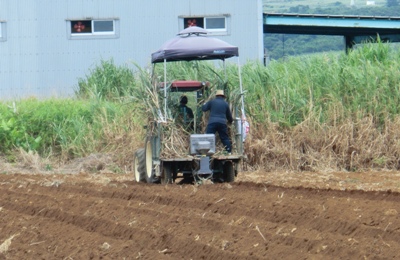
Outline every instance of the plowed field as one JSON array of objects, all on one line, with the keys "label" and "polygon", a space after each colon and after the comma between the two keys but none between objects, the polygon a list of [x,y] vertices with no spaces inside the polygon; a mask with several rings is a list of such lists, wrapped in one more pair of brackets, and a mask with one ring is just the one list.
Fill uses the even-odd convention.
[{"label": "plowed field", "polygon": [[400,255],[400,196],[398,192],[400,185],[399,173],[255,173],[245,172],[232,184],[209,184],[200,186],[171,184],[166,185],[134,183],[133,176],[125,174],[0,174],[0,259],[230,259],[397,259]]}]

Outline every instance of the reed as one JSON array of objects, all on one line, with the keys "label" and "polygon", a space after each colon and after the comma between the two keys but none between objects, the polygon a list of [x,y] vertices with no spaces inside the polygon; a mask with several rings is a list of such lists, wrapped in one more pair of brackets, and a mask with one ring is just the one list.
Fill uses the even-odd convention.
[{"label": "reed", "polygon": [[[399,108],[400,94],[400,52],[385,43],[364,43],[346,55],[341,53],[326,53],[315,55],[289,57],[281,61],[273,61],[266,67],[259,63],[249,61],[242,65],[243,85],[245,92],[245,111],[252,130],[245,143],[248,167],[270,170],[319,171],[339,170],[348,171],[361,171],[367,169],[400,169],[400,112]],[[51,156],[62,162],[94,153],[110,153],[121,168],[130,166],[134,151],[142,146],[146,131],[142,128],[152,120],[165,116],[159,104],[163,96],[156,95],[158,83],[164,82],[162,66],[156,67],[156,73],[152,75],[149,68],[117,66],[111,61],[104,61],[85,78],[80,80],[77,98],[40,100],[32,99],[0,103],[0,153],[8,155],[19,148],[37,152],[44,157]],[[189,80],[210,81],[211,92],[224,87],[231,103],[238,102],[240,95],[237,90],[239,85],[236,64],[228,62],[226,80],[221,64],[212,62],[179,62],[168,64],[168,80]],[[187,150],[187,140],[182,138],[184,129],[164,128],[164,144],[171,148],[170,156]],[[174,123],[166,119],[165,124]],[[168,118],[173,114],[169,109]],[[207,119],[203,118],[203,127]]]}]

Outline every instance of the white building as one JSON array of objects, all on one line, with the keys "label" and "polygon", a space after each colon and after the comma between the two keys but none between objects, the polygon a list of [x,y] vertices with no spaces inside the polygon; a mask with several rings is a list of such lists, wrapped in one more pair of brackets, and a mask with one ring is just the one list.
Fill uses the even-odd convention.
[{"label": "white building", "polygon": [[167,40],[173,37],[189,23],[195,22],[197,26],[202,26],[209,30],[212,35],[239,47],[240,57],[243,64],[247,60],[263,60],[263,13],[261,0],[116,0],[109,1],[102,0],[0,0],[0,100],[32,96],[43,97],[73,95],[79,78],[83,77],[97,64],[102,60],[113,58],[117,65],[136,63],[143,67],[150,64],[151,53],[155,51]]}]

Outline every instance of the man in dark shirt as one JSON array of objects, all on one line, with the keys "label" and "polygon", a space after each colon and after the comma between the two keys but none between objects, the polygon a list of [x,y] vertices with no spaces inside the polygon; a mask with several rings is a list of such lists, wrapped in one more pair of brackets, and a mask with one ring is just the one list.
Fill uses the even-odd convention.
[{"label": "man in dark shirt", "polygon": [[215,98],[206,103],[202,107],[202,111],[207,112],[205,111],[210,111],[208,124],[206,130],[206,134],[214,134],[218,132],[220,138],[227,152],[231,154],[231,142],[228,133],[227,121],[232,124],[233,120],[232,115],[228,104],[225,100],[225,96],[223,90],[217,90]]},{"label": "man in dark shirt", "polygon": [[193,122],[194,116],[193,112],[191,108],[187,106],[188,100],[189,99],[185,96],[182,96],[180,100],[179,110],[183,120],[183,123],[190,129],[188,130],[193,130]]}]

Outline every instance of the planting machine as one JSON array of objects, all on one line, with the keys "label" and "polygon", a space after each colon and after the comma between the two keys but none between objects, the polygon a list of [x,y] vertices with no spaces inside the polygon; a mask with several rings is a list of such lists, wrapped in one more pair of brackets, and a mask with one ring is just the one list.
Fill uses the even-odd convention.
[{"label": "planting machine", "polygon": [[[232,144],[232,153],[227,154],[218,137],[213,134],[204,134],[208,115],[201,111],[201,105],[215,94],[215,90],[208,81],[188,80],[167,81],[167,66],[170,62],[185,61],[222,60],[225,68],[225,59],[238,56],[238,48],[218,39],[207,36],[207,31],[198,27],[189,27],[167,42],[157,51],[152,54],[153,72],[157,64],[164,64],[164,76],[162,82],[153,82],[153,96],[157,103],[154,107],[154,118],[150,118],[146,128],[146,135],[144,146],[135,151],[133,167],[136,182],[160,183],[189,182],[201,183],[208,179],[214,182],[233,182],[239,173],[240,165],[245,157],[243,144],[245,132],[243,128],[244,110],[244,102],[240,70],[240,65],[238,64],[238,73],[240,81],[240,85],[236,91],[230,91],[226,87],[226,81],[223,85],[225,92],[237,93],[234,102],[228,98],[234,120],[233,124],[229,126],[229,132]],[[186,95],[193,110],[194,118],[189,118],[187,114],[176,108],[182,95]]]}]

